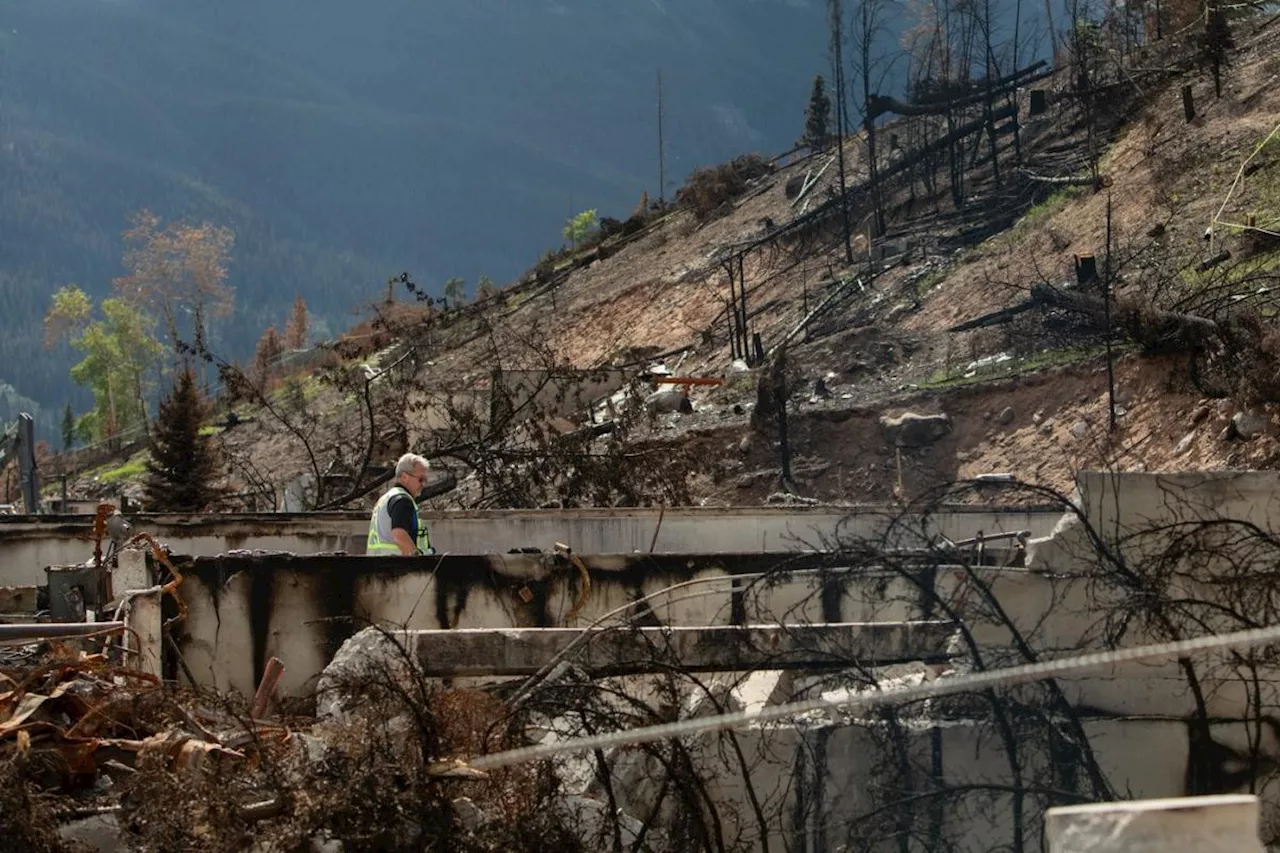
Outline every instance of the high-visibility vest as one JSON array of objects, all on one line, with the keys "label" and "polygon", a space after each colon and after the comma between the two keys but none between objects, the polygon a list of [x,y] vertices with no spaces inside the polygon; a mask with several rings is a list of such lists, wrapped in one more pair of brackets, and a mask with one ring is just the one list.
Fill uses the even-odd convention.
[{"label": "high-visibility vest", "polygon": [[409,498],[412,503],[417,524],[417,547],[422,554],[431,553],[429,537],[426,526],[418,514],[417,504],[407,490],[397,485],[380,497],[372,512],[367,539],[366,554],[371,555],[401,554],[400,550],[392,536],[392,522],[388,507],[390,499],[397,495],[403,495]]}]

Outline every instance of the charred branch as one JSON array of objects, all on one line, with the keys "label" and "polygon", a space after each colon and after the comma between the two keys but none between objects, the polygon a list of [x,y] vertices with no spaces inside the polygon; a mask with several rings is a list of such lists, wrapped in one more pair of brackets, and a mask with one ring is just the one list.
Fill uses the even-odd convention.
[{"label": "charred branch", "polygon": [[1025,169],[1019,169],[1019,173],[1028,180],[1039,183],[1062,186],[1082,186],[1091,187],[1095,190],[1110,185],[1110,179],[1105,176],[1094,177],[1090,175],[1046,176],[1036,174]]}]

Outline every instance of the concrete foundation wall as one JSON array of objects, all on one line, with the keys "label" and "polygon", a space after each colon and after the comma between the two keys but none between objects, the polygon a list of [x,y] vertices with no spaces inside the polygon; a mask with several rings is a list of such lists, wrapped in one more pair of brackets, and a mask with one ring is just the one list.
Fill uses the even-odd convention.
[{"label": "concrete foundation wall", "polygon": [[[577,570],[534,555],[494,555],[443,560],[352,557],[310,558],[205,558],[194,562],[181,589],[189,609],[180,645],[201,683],[251,694],[269,657],[278,656],[289,667],[279,689],[286,695],[310,695],[323,668],[354,629],[371,623],[413,629],[551,627],[585,627],[641,598],[677,584],[684,586],[648,601],[649,619],[670,626],[754,625],[908,621],[959,616],[981,648],[983,667],[1025,663],[1015,647],[1015,636],[1035,650],[1098,647],[1103,620],[1085,578],[1049,578],[1023,569],[985,570],[986,586],[1014,623],[1007,624],[963,581],[967,569],[943,569],[929,579],[887,572],[870,575],[800,573],[783,580],[751,581],[740,576],[756,568],[743,560],[730,568],[695,555],[637,560],[629,555],[587,555],[591,589],[586,597]],[[1109,715],[1160,715],[1187,718],[1197,711],[1196,699],[1177,663],[1131,664],[1059,680],[1063,693],[1074,706]],[[1256,694],[1268,705],[1280,705],[1280,670],[1261,666],[1255,674],[1224,655],[1199,662],[1198,675],[1207,713],[1225,719],[1238,719]],[[962,636],[949,641],[962,663],[972,664]],[[1134,627],[1130,644],[1156,640]]]},{"label": "concrete foundation wall", "polygon": [[[820,547],[834,538],[881,537],[891,525],[895,539],[909,541],[940,533],[957,540],[978,534],[1030,530],[1035,537],[1047,535],[1060,515],[1053,512],[940,511],[924,521],[900,521],[900,511],[886,507],[744,508],[603,509],[464,512],[423,512],[437,550],[461,554],[494,554],[522,548],[552,549],[558,541],[581,553],[794,551]],[[363,553],[369,520],[365,513],[308,513],[200,516],[146,515],[131,517],[135,531],[147,531],[180,554],[210,556],[242,549],[312,554],[330,552]],[[44,567],[80,563],[92,557],[92,516],[0,516],[0,587],[44,583]]]},{"label": "concrete foundation wall", "polygon": [[[1089,780],[1065,775],[1036,792],[1034,780],[1053,779],[1054,755],[1043,740],[1019,740],[1016,775],[1003,741],[990,721],[963,719],[910,722],[896,737],[883,722],[850,720],[839,724],[819,719],[755,727],[735,732],[735,750],[713,737],[687,740],[729,849],[759,850],[766,849],[823,851],[846,849],[898,851],[895,835],[906,832],[918,839],[912,850],[944,849],[959,853],[987,853],[994,850],[1044,851],[1041,817],[1050,805],[1078,795],[1080,801],[1090,800]],[[1182,720],[1154,718],[1086,719],[1082,725],[1103,777],[1118,797],[1150,798],[1187,796],[1189,768],[1232,760],[1195,744]],[[636,751],[616,750],[606,755],[614,795],[625,814],[647,816],[654,812],[666,773],[660,763]],[[562,758],[561,775],[576,793],[606,799],[594,758]],[[1280,780],[1270,779],[1256,789],[1262,803],[1264,837],[1274,832],[1280,808]],[[1248,723],[1216,723],[1211,731],[1215,743],[1236,745],[1251,736]],[[1018,846],[1014,845],[1015,788],[1019,775],[1030,790],[1019,799],[1024,820]],[[885,802],[914,800],[911,810],[876,814]],[[886,838],[883,846],[865,846],[871,838]],[[1268,762],[1274,754],[1274,742],[1264,746]],[[660,811],[660,820],[670,826],[673,815]]]},{"label": "concrete foundation wall", "polygon": [[[251,694],[269,657],[277,656],[288,666],[279,688],[284,695],[309,695],[320,673],[342,642],[359,628],[371,623],[415,629],[587,626],[628,603],[676,584],[690,584],[676,593],[655,598],[650,607],[652,618],[666,625],[706,626],[780,621],[767,599],[757,603],[725,564],[701,555],[585,555],[591,581],[588,595],[577,568],[552,557],[524,554],[434,558],[354,557],[202,557],[179,566],[186,577],[181,589],[188,611],[179,643],[190,668],[202,684]],[[855,584],[834,609],[856,622],[869,610],[866,601],[877,593]],[[732,569],[738,573],[762,570],[786,558],[738,554]],[[791,602],[814,597],[814,589],[790,595]]]},{"label": "concrete foundation wall", "polygon": [[487,390],[460,389],[456,390],[426,392],[416,391],[409,393],[406,408],[413,413],[408,439],[410,446],[422,446],[432,433],[445,432],[458,429],[460,420],[482,426],[489,422],[492,394]]},{"label": "concrete foundation wall", "polygon": [[1280,528],[1280,471],[1216,471],[1212,472],[1136,473],[1082,472],[1077,479],[1079,502],[1091,524],[1110,538],[1164,524],[1195,519],[1228,518],[1251,522],[1269,530]]},{"label": "concrete foundation wall", "polygon": [[522,411],[544,413],[566,418],[586,410],[596,400],[619,390],[635,376],[633,371],[607,368],[593,371],[568,370],[556,372],[539,369],[527,370],[494,370],[493,381],[501,391],[499,400],[515,412]]}]

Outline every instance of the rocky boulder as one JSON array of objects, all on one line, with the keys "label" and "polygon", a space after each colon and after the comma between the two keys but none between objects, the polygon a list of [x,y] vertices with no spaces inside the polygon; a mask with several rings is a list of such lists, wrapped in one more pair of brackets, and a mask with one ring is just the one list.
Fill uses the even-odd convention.
[{"label": "rocky boulder", "polygon": [[405,631],[385,631],[369,626],[345,641],[319,678],[316,690],[317,708],[316,717],[321,720],[345,717],[361,705],[375,703],[389,687],[393,693],[396,682],[408,682],[410,675],[412,645]]},{"label": "rocky boulder", "polygon": [[649,395],[645,401],[645,407],[647,412],[652,415],[670,413],[677,413],[688,414],[694,412],[690,399],[678,391],[667,389],[657,391]]},{"label": "rocky boulder", "polygon": [[1244,439],[1249,439],[1255,437],[1265,431],[1267,424],[1266,419],[1250,411],[1240,411],[1233,416],[1230,423],[1234,435]]},{"label": "rocky boulder", "polygon": [[934,414],[920,414],[912,412],[907,412],[896,416],[882,415],[880,419],[880,426],[887,442],[898,447],[922,447],[938,441],[949,433],[952,425],[950,417],[944,413]]}]

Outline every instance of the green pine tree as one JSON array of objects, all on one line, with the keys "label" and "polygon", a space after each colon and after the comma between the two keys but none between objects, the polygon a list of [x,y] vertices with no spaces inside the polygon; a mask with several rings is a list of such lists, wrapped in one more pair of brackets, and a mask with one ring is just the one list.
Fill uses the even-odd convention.
[{"label": "green pine tree", "polygon": [[180,372],[169,396],[160,403],[159,411],[150,438],[150,452],[143,484],[146,504],[149,510],[197,512],[207,508],[217,495],[213,482],[218,472],[216,454],[207,437],[200,435],[200,428],[206,414],[206,406],[200,395],[194,373],[187,367]]},{"label": "green pine tree", "polygon": [[806,112],[805,134],[802,141],[807,145],[814,148],[825,147],[830,136],[829,123],[832,104],[825,88],[825,82],[824,77],[820,74],[815,77],[809,103]]},{"label": "green pine tree", "polygon": [[61,426],[63,449],[65,451],[71,449],[75,442],[75,417],[70,403],[68,402],[65,407]]},{"label": "green pine tree", "polygon": [[447,307],[452,308],[458,307],[466,302],[466,287],[465,282],[462,278],[456,277],[450,277],[444,284],[444,296],[446,301]]}]

